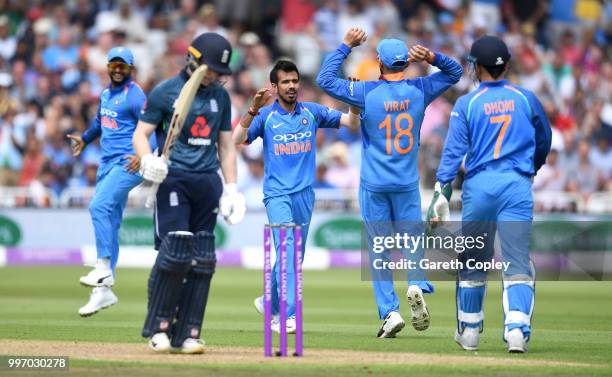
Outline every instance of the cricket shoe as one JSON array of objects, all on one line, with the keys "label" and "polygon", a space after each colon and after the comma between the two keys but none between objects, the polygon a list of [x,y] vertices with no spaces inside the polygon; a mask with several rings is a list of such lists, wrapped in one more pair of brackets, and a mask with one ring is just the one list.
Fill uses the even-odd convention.
[{"label": "cricket shoe", "polygon": [[263,296],[258,296],[260,297],[255,298],[254,303],[255,310],[260,314],[264,315],[265,311],[264,302]]},{"label": "cricket shoe", "polygon": [[117,303],[118,299],[116,295],[111,291],[110,287],[95,287],[93,289],[88,302],[85,306],[81,307],[78,312],[80,316],[87,317],[92,315],[103,309],[105,309]]},{"label": "cricket shoe", "polygon": [[423,331],[429,328],[430,322],[430,315],[425,302],[421,288],[416,285],[411,285],[408,289],[406,296],[409,304],[411,308],[412,316],[412,324],[414,328],[418,331]]},{"label": "cricket shoe", "polygon": [[205,343],[202,339],[187,338],[183,342],[181,347],[179,348],[172,347],[171,350],[172,353],[183,354],[200,354],[204,353],[204,349]]},{"label": "cricket shoe", "polygon": [[149,348],[155,352],[160,353],[165,353],[169,352],[171,348],[171,344],[168,336],[165,332],[161,332],[153,335],[149,340],[148,344]]},{"label": "cricket shoe", "polygon": [[380,338],[395,338],[397,333],[401,331],[405,326],[405,322],[399,313],[395,311],[391,311],[386,317],[381,327],[378,332],[377,337]]},{"label": "cricket shoe", "polygon": [[520,328],[516,328],[508,332],[506,339],[508,347],[508,353],[525,353],[528,351],[527,347],[527,343],[522,331]]},{"label": "cricket shoe", "polygon": [[110,269],[102,268],[95,268],[86,275],[80,278],[80,284],[85,286],[92,287],[99,287],[104,286],[109,287],[114,285],[114,280],[112,272]]},{"label": "cricket shoe", "polygon": [[[289,334],[295,334],[296,332],[296,323],[295,318],[296,317],[292,316],[288,318],[287,317],[286,326],[286,332]],[[271,327],[272,331],[273,331],[280,334],[280,320],[278,315],[274,316],[271,323]]]},{"label": "cricket shoe", "polygon": [[461,334],[456,330],[454,339],[464,350],[473,351],[479,350],[478,349],[480,333],[480,327],[465,327]]}]

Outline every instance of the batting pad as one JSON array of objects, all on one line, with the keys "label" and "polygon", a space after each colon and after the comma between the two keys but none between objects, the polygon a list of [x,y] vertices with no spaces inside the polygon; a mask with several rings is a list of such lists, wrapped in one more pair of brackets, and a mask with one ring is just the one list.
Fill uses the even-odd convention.
[{"label": "batting pad", "polygon": [[521,329],[525,338],[529,339],[531,334],[531,318],[533,313],[534,303],[534,299],[535,283],[531,276],[517,275],[503,281],[503,287],[502,300],[504,312],[504,339],[506,339],[508,332],[516,328]]},{"label": "batting pad", "polygon": [[482,329],[483,320],[484,320],[483,304],[486,293],[486,281],[468,280],[458,280],[457,284],[456,293],[457,319],[457,328],[459,333],[462,334],[465,327],[474,327]]},{"label": "batting pad", "polygon": [[149,337],[159,332],[166,332],[170,331],[176,308],[183,286],[183,281],[190,268],[194,251],[193,234],[189,232],[170,232],[163,241],[149,280],[149,302],[147,315],[142,333],[143,337]]},{"label": "batting pad", "polygon": [[195,239],[195,253],[194,257],[195,263],[187,275],[187,280],[183,287],[176,321],[171,339],[171,345],[174,347],[181,347],[185,339],[190,338],[199,339],[210,288],[211,279],[215,271],[216,259],[215,248],[214,243],[215,239],[214,234],[206,231],[201,231],[196,234]]}]

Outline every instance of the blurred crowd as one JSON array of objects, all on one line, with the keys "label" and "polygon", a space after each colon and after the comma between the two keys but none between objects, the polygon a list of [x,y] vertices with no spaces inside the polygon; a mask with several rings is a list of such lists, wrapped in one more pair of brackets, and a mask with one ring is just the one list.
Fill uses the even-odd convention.
[{"label": "blurred crowd", "polygon": [[[72,158],[66,133],[84,131],[95,116],[99,94],[109,81],[106,69],[106,53],[113,45],[124,45],[133,50],[136,62],[135,78],[147,93],[159,82],[175,74],[183,67],[188,45],[198,34],[212,30],[227,37],[235,49],[230,63],[234,73],[225,84],[232,98],[234,127],[258,88],[268,85],[268,73],[275,59],[282,56],[295,60],[302,74],[300,99],[344,110],[344,105],[323,94],[314,82],[323,58],[340,44],[345,31],[354,25],[365,29],[369,36],[367,44],[354,50],[344,67],[344,75],[375,81],[380,75],[374,47],[382,37],[403,38],[409,46],[418,43],[462,61],[466,72],[459,83],[428,107],[420,136],[420,170],[423,187],[432,188],[453,104],[458,97],[476,88],[465,61],[472,41],[483,34],[497,33],[505,39],[513,52],[509,80],[537,93],[553,127],[553,149],[546,165],[535,178],[534,190],[573,192],[587,199],[592,192],[612,190],[612,47],[612,2],[592,0],[435,0],[209,0],[112,0],[22,1],[0,0],[0,186],[47,187],[59,196],[68,189],[94,186],[100,151],[98,144],[90,144],[79,158]],[[353,191],[358,187],[361,145],[359,132],[324,130],[317,134],[318,165],[315,187]],[[259,206],[262,198],[263,163],[260,143],[240,149],[239,184],[252,206]],[[408,78],[434,73],[434,67],[415,63],[405,71]]]}]

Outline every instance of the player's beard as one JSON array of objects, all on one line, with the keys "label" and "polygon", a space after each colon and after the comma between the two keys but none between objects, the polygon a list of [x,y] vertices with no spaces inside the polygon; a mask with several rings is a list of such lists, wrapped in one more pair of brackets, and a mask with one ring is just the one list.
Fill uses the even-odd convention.
[{"label": "player's beard", "polygon": [[278,95],[279,99],[285,103],[289,105],[292,105],[297,102],[298,92],[296,91],[294,91],[295,96],[293,98],[289,98],[287,95],[281,94],[279,91]]}]

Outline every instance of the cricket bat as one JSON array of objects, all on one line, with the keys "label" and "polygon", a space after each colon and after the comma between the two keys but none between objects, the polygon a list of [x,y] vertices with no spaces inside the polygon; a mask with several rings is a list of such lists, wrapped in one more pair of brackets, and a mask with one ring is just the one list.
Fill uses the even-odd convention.
[{"label": "cricket bat", "polygon": [[[161,157],[168,164],[172,150],[177,139],[181,132],[196,94],[207,71],[208,67],[203,64],[194,71],[188,81],[184,84],[175,103],[174,110],[169,127],[168,126],[167,135]],[[156,195],[160,184],[153,184],[148,194],[145,205],[147,208],[151,208],[155,202]]]}]

